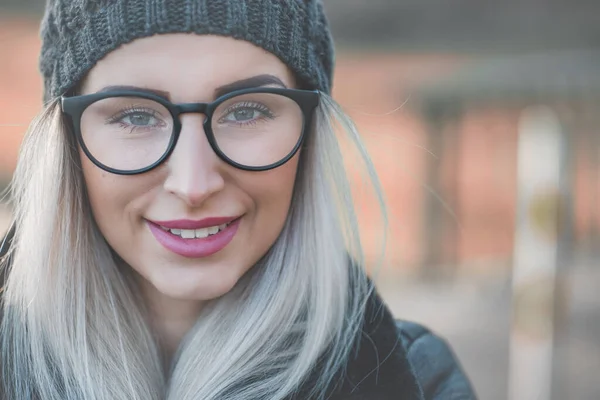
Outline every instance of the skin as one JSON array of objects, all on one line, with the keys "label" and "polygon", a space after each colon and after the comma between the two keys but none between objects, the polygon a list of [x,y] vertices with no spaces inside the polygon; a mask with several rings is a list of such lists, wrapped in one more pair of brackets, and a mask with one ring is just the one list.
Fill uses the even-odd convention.
[{"label": "skin", "polygon": [[[138,274],[153,317],[154,327],[171,353],[196,320],[205,302],[223,295],[232,289],[239,280],[271,247],[281,232],[289,210],[298,163],[298,155],[279,168],[262,172],[250,172],[237,169],[220,160],[211,148],[204,133],[202,114],[185,114],[181,117],[182,131],[177,145],[169,159],[158,168],[140,175],[122,176],[102,171],[81,152],[82,167],[93,214],[101,232],[112,247]],[[108,86],[121,85],[141,87],[170,92],[170,101],[177,103],[214,101],[216,88],[258,75],[268,74],[277,77],[289,88],[296,86],[292,73],[277,57],[250,43],[226,37],[170,34],[138,39],[110,53],[91,70],[83,83],[81,94],[95,93]],[[148,228],[145,219],[155,220],[199,219],[224,216],[242,216],[239,229],[232,241],[222,250],[208,257],[193,259],[183,257],[167,250],[157,241]]]}]

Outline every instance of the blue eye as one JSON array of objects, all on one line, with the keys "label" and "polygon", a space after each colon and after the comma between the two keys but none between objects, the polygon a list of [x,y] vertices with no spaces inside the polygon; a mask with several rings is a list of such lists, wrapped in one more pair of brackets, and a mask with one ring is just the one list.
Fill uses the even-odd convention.
[{"label": "blue eye", "polygon": [[148,110],[131,108],[123,111],[106,121],[110,124],[118,124],[124,128],[161,128],[165,126],[165,122],[160,118],[160,114],[153,110],[149,109]]},{"label": "blue eye", "polygon": [[137,112],[136,113],[132,113],[122,118],[121,121],[125,122],[131,125],[144,127],[156,125],[157,119],[152,115],[147,113]]},{"label": "blue eye", "polygon": [[261,103],[249,102],[244,102],[235,104],[227,108],[227,109],[223,114],[224,116],[218,121],[221,123],[225,123],[250,124],[264,118],[273,120],[274,116],[270,109]]},{"label": "blue eye", "polygon": [[254,119],[260,117],[261,113],[253,109],[247,108],[243,108],[234,111],[227,115],[225,119],[226,121],[241,122],[246,122]]}]

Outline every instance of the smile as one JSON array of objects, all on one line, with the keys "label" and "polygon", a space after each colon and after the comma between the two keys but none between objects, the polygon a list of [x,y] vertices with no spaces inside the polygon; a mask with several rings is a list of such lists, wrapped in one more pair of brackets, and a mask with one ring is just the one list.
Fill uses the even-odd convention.
[{"label": "smile", "polygon": [[184,239],[205,238],[216,234],[226,229],[231,223],[226,223],[221,225],[204,228],[196,229],[170,229],[166,227],[159,225],[164,231],[167,231],[174,235],[178,236]]},{"label": "smile", "polygon": [[191,221],[187,220],[156,222],[145,220],[150,231],[156,240],[164,249],[181,256],[188,258],[200,258],[210,256],[224,249],[232,241],[236,234],[240,225],[242,218],[216,218],[200,221]]}]

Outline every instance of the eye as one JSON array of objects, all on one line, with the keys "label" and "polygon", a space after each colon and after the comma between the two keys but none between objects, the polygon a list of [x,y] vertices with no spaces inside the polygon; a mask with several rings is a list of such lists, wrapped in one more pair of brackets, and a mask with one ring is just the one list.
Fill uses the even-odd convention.
[{"label": "eye", "polygon": [[256,118],[260,116],[260,112],[256,110],[249,108],[242,108],[234,111],[228,114],[225,119],[226,121],[239,122],[245,122]]},{"label": "eye", "polygon": [[125,128],[147,128],[162,127],[165,125],[164,121],[160,118],[160,114],[154,110],[150,109],[139,109],[131,108],[125,110],[108,120],[108,124],[118,124]]},{"label": "eye", "polygon": [[152,115],[148,113],[142,112],[136,112],[127,115],[122,118],[121,121],[127,123],[128,125],[132,125],[142,127],[146,127],[156,125],[158,120]]},{"label": "eye", "polygon": [[275,117],[268,107],[261,103],[249,102],[244,102],[231,105],[223,114],[225,115],[218,121],[221,123],[233,123],[242,124],[255,122],[263,118],[272,119]]}]

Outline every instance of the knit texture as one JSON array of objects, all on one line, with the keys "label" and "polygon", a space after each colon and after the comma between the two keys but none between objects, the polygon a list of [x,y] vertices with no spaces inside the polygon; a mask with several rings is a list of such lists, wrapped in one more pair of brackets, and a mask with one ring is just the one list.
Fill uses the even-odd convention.
[{"label": "knit texture", "polygon": [[96,63],[106,55],[120,46],[138,38],[167,33],[188,33],[221,35],[248,41],[277,56],[295,73],[300,82],[312,89],[317,89],[327,93],[331,92],[334,53],[331,35],[321,0],[48,0],[41,27],[42,47],[40,58],[40,68],[44,81],[44,102],[60,96],[75,86]]}]

